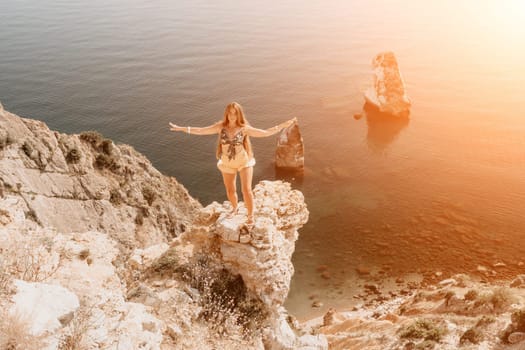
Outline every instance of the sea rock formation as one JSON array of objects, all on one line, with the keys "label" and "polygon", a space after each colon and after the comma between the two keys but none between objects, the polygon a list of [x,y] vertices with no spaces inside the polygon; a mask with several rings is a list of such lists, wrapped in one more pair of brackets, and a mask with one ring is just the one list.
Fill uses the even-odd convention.
[{"label": "sea rock formation", "polygon": [[304,168],[304,145],[298,124],[295,123],[281,131],[277,144],[275,158],[275,164],[276,168],[286,170],[302,171]]},{"label": "sea rock formation", "polygon": [[[283,182],[262,182],[255,187],[256,220],[253,228],[246,227],[244,206],[234,218],[228,218],[229,203],[214,203],[204,209],[175,179],[161,175],[145,157],[126,145],[117,145],[94,132],[66,135],[49,130],[44,123],[19,117],[0,108],[0,348],[14,348],[55,350],[67,348],[106,349],[327,349],[327,338],[291,328],[283,305],[288,292],[293,266],[290,261],[298,235],[297,231],[309,218],[302,194]],[[52,301],[43,304],[38,302],[42,296]]]},{"label": "sea rock formation", "polygon": [[376,108],[381,112],[387,114],[397,117],[401,117],[405,118],[409,116],[411,103],[407,95],[397,60],[393,52],[383,52],[376,55],[372,62],[374,77],[373,87],[370,87],[365,93],[365,99],[368,104]]}]

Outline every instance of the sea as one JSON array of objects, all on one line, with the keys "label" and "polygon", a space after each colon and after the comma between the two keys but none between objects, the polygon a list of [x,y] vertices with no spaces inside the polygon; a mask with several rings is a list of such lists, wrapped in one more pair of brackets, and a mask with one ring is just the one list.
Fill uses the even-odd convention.
[{"label": "sea", "polygon": [[[169,132],[168,124],[207,126],[221,119],[228,102],[240,102],[251,125],[264,129],[296,116],[305,146],[305,171],[301,174],[280,173],[274,165],[277,136],[252,139],[257,164],[254,170],[254,185],[263,180],[284,180],[303,193],[310,213],[308,222],[301,228],[293,257],[295,272],[285,307],[300,320],[321,315],[329,308],[348,309],[360,301],[356,297],[369,280],[380,285],[394,279],[422,278],[435,282],[458,273],[468,273],[481,279],[509,279],[525,270],[525,33],[525,3],[520,0],[453,0],[431,1],[404,0],[218,1],[190,0],[21,0],[0,2],[0,100],[5,109],[24,117],[43,120],[51,129],[70,134],[94,129],[118,143],[129,144],[147,156],[163,174],[177,178],[203,205],[227,200],[215,157],[216,137]],[[409,119],[372,118],[364,112],[364,93],[373,83],[372,59],[380,52],[394,51],[412,106]]]}]

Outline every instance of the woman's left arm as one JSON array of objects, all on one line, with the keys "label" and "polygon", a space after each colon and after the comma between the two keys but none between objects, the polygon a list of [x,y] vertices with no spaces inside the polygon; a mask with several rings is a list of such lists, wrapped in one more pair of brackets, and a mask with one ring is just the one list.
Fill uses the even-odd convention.
[{"label": "woman's left arm", "polygon": [[245,127],[246,134],[251,137],[267,137],[275,134],[295,123],[297,122],[297,118],[294,118],[267,129],[260,129],[249,126]]}]

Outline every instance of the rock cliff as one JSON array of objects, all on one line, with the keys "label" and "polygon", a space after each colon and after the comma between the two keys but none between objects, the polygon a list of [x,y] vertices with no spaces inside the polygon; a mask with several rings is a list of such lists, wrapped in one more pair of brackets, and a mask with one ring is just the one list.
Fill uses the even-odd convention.
[{"label": "rock cliff", "polygon": [[67,135],[52,131],[42,122],[21,118],[4,110],[0,104],[0,291],[0,348],[49,349],[214,349],[327,349],[326,339],[294,328],[282,305],[288,293],[293,267],[290,261],[299,229],[309,218],[302,194],[283,182],[262,182],[255,187],[256,219],[254,227],[248,230],[244,223],[245,215],[227,218],[228,204],[214,203],[204,209],[175,179],[160,174],[145,157],[126,145],[117,145],[95,132]]}]

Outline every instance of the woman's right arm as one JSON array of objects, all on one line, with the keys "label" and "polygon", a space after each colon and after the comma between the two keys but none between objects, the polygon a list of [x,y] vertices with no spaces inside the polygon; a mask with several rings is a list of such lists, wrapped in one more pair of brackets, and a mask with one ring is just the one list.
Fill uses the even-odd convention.
[{"label": "woman's right arm", "polygon": [[178,131],[185,132],[189,134],[200,135],[207,135],[216,134],[220,132],[222,122],[220,121],[212,125],[204,127],[193,127],[189,126],[183,127],[184,126],[179,126],[170,122],[169,124],[170,126],[170,130],[173,131]]}]

